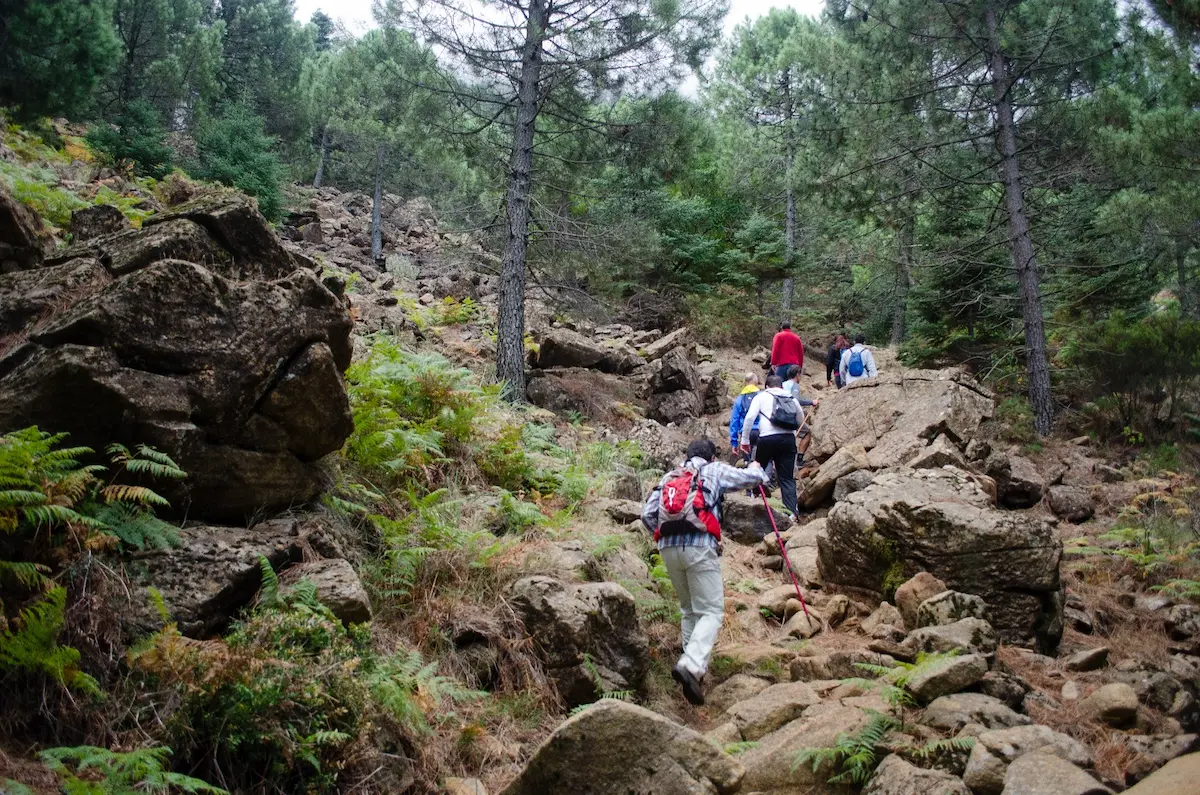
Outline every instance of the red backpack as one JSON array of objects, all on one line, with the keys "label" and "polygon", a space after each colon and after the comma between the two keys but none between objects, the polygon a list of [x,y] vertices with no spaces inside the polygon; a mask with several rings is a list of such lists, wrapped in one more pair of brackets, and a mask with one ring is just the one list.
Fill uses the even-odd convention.
[{"label": "red backpack", "polygon": [[658,518],[658,529],[654,535],[657,541],[665,528],[668,535],[694,531],[708,532],[719,540],[721,536],[719,522],[710,507],[706,504],[699,471],[689,466],[675,469],[666,475],[660,490]]}]

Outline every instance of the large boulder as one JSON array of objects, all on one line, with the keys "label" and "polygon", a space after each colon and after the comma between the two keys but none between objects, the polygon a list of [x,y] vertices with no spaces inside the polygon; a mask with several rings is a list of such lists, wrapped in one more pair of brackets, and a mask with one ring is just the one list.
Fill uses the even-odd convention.
[{"label": "large boulder", "polygon": [[1092,754],[1078,741],[1041,724],[1001,729],[995,729],[980,733],[972,750],[963,777],[964,781],[976,795],[1000,795],[1004,790],[1006,773],[1009,765],[1020,756],[1035,751],[1049,752],[1077,766],[1088,767],[1092,764]]},{"label": "large boulder", "polygon": [[1018,509],[1031,507],[1040,502],[1046,491],[1046,481],[1032,462],[1021,456],[998,452],[991,455],[985,463],[985,473],[996,482],[999,502],[1004,507]]},{"label": "large boulder", "polygon": [[51,247],[49,237],[45,232],[41,219],[34,212],[11,196],[4,187],[0,184],[0,275],[36,267]]},{"label": "large boulder", "polygon": [[954,443],[973,437],[982,420],[991,416],[994,406],[994,394],[957,370],[936,371],[920,370],[883,374],[874,379],[864,380],[830,394],[822,400],[819,423],[814,424],[812,443],[807,454],[821,462],[848,445],[857,444],[867,450],[871,467],[877,469],[902,465],[917,456],[929,443],[943,433]]},{"label": "large boulder", "polygon": [[978,693],[960,693],[941,697],[933,701],[927,708],[921,719],[922,724],[947,732],[955,732],[969,724],[978,724],[988,729],[1009,728],[1031,724],[1030,718],[1015,712],[998,699]]},{"label": "large boulder", "polygon": [[1111,790],[1098,782],[1095,778],[1056,754],[1043,750],[1026,754],[1016,759],[1008,768],[1005,777],[1004,795],[1111,795]]},{"label": "large boulder", "polygon": [[504,790],[501,795],[546,795],[550,793],[571,793],[575,795],[610,795],[616,793],[667,795],[731,795],[739,790],[745,771],[742,765],[700,734],[645,708],[615,700],[604,700],[567,720],[539,747],[521,774]]},{"label": "large boulder", "polygon": [[938,770],[921,768],[911,764],[895,754],[890,754],[881,762],[862,791],[862,795],[972,795],[970,791],[962,780],[948,773]]},{"label": "large boulder", "polygon": [[[261,559],[266,559],[276,571],[301,562],[306,550],[317,548],[335,555],[337,548],[320,522],[308,516],[286,516],[253,525],[249,529],[206,525],[193,525],[180,530],[178,547],[135,553],[122,563],[134,594],[121,611],[123,629],[130,638],[143,637],[161,628],[162,622],[148,590],[153,587],[160,593],[171,620],[189,637],[203,638],[221,633],[242,609],[252,602],[262,582]],[[335,560],[317,562],[318,567],[346,563]]]},{"label": "large boulder", "polygon": [[1061,519],[1073,523],[1081,523],[1091,518],[1095,512],[1095,504],[1090,492],[1085,488],[1077,486],[1063,485],[1050,486],[1047,494],[1049,505],[1054,514]]},{"label": "large boulder", "polygon": [[362,623],[372,620],[372,612],[369,597],[355,570],[347,560],[334,558],[305,562],[288,569],[280,580],[289,583],[306,581],[312,584],[316,591],[318,599],[338,618],[347,624]]},{"label": "large boulder", "polygon": [[699,392],[700,386],[700,376],[683,348],[674,348],[664,355],[654,369],[650,381],[651,390],[655,393],[667,393],[683,390]]},{"label": "large boulder", "polygon": [[992,509],[988,496],[966,473],[950,468],[927,470],[901,470],[879,474],[871,485],[835,505],[828,516],[828,535],[819,542],[821,574],[826,582],[881,593],[889,591],[920,570],[930,572],[954,590],[982,597],[990,610],[992,623],[1004,641],[1037,645],[1040,650],[1053,651],[1062,635],[1063,590],[1059,574],[1062,546],[1047,523],[1031,517]]},{"label": "large boulder", "polygon": [[703,398],[698,392],[688,389],[664,393],[656,393],[651,396],[647,410],[647,416],[665,425],[670,424],[680,425],[703,415]]},{"label": "large boulder", "polygon": [[[23,340],[0,355],[0,432],[30,425],[71,433],[71,442],[101,450],[111,443],[148,444],[173,457],[188,474],[186,481],[156,485],[177,512],[203,519],[240,522],[255,514],[305,502],[318,494],[326,479],[316,461],[339,448],[353,429],[342,373],[350,365],[352,321],[343,296],[328,289],[311,270],[297,268],[254,209],[233,198],[227,212],[215,206],[193,217],[210,219],[221,239],[187,216],[73,246],[83,257],[58,256],[62,263],[0,278],[0,326]],[[170,257],[193,255],[191,262]]]},{"label": "large boulder", "polygon": [[912,654],[927,653],[950,653],[977,654],[989,657],[995,654],[998,644],[994,629],[987,621],[976,618],[967,618],[945,625],[927,626],[911,631],[903,644]]},{"label": "large boulder", "polygon": [[1200,779],[1200,752],[1195,752],[1172,760],[1163,767],[1126,791],[1126,795],[1177,795],[1188,792]]},{"label": "large boulder", "polygon": [[740,760],[747,770],[742,789],[749,792],[811,793],[815,795],[831,795],[842,790],[826,783],[836,772],[832,761],[824,761],[814,769],[812,762],[797,764],[797,753],[805,749],[829,748],[835,745],[840,735],[851,735],[861,730],[870,721],[870,715],[864,710],[828,702],[808,708],[803,716],[761,739],[758,745],[740,756]]},{"label": "large boulder", "polygon": [[627,374],[646,363],[631,347],[610,341],[603,343],[564,328],[554,328],[546,332],[540,340],[536,363],[540,369],[568,367],[593,368],[606,373]]},{"label": "large boulder", "polygon": [[866,470],[870,467],[865,449],[860,445],[851,445],[841,449],[831,457],[822,463],[812,477],[803,484],[803,502],[806,507],[815,508],[825,501],[833,493],[838,482],[845,476],[860,470]]},{"label": "large boulder", "polygon": [[564,701],[571,707],[592,702],[604,691],[638,690],[642,685],[649,666],[648,640],[639,623],[634,597],[624,587],[612,582],[569,584],[543,575],[521,579],[510,586],[511,603],[539,647],[548,672]]},{"label": "large boulder", "polygon": [[920,703],[927,703],[942,696],[960,692],[980,681],[988,671],[988,664],[985,657],[975,654],[951,657],[919,668],[905,683],[905,687]]},{"label": "large boulder", "polygon": [[921,570],[895,589],[895,601],[898,609],[903,619],[904,626],[910,629],[914,629],[918,627],[920,605],[929,599],[949,590],[944,582],[932,574]]},{"label": "large boulder", "polygon": [[695,348],[689,329],[682,327],[651,342],[644,347],[641,352],[647,361],[654,361],[660,359],[668,352],[680,347],[691,355]]},{"label": "large boulder", "polygon": [[72,212],[69,229],[73,241],[77,242],[89,240],[106,235],[116,233],[131,228],[131,224],[119,209],[110,205],[99,204]]},{"label": "large boulder", "polygon": [[807,708],[820,702],[820,697],[806,682],[790,682],[772,685],[748,699],[734,705],[728,710],[727,717],[734,722],[738,729],[742,740],[755,741],[801,716]]},{"label": "large boulder", "polygon": [[761,495],[750,496],[740,492],[731,492],[726,495],[723,501],[721,521],[723,538],[748,544],[758,542],[769,536],[773,536],[772,520],[781,532],[786,530],[790,525],[787,517],[768,506],[764,507]]},{"label": "large boulder", "polygon": [[1113,682],[1102,686],[1080,702],[1080,708],[1086,715],[1113,726],[1121,726],[1131,724],[1136,718],[1139,701],[1137,693],[1132,686],[1123,682]]},{"label": "large boulder", "polygon": [[942,626],[953,624],[966,618],[987,619],[987,608],[983,599],[976,595],[947,590],[922,602],[918,609],[917,627]]}]

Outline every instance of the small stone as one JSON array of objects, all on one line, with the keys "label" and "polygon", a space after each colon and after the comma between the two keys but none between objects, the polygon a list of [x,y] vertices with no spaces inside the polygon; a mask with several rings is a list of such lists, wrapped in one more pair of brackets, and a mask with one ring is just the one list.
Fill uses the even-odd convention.
[{"label": "small stone", "polygon": [[1097,464],[1094,468],[1094,474],[1104,483],[1112,483],[1121,482],[1126,479],[1125,475],[1121,470],[1106,464]]},{"label": "small stone", "polygon": [[713,687],[706,697],[706,705],[716,716],[738,703],[752,698],[768,688],[771,683],[763,679],[745,674],[735,674],[728,679]]},{"label": "small stone", "polygon": [[953,657],[922,666],[905,684],[905,688],[921,703],[927,703],[939,697],[963,691],[980,681],[988,671],[988,662],[982,655],[967,655],[958,657]]},{"label": "small stone", "polygon": [[924,571],[919,573],[898,587],[895,596],[895,602],[907,627],[915,629],[918,625],[918,610],[921,603],[930,598],[948,590],[945,583],[932,574]]},{"label": "small stone", "polygon": [[882,626],[904,627],[904,620],[899,610],[889,602],[882,602],[877,609],[861,622],[860,629],[866,634],[873,637],[876,629]]},{"label": "small stone", "polygon": [[1085,488],[1076,486],[1056,485],[1049,489],[1047,497],[1050,508],[1057,517],[1065,521],[1073,523],[1080,523],[1092,518],[1095,512],[1095,506],[1090,492]]},{"label": "small stone", "polygon": [[727,715],[738,727],[743,740],[755,741],[799,717],[809,707],[822,701],[820,697],[806,682],[788,682],[769,686],[754,697],[737,703],[728,710]]},{"label": "small stone", "polygon": [[831,627],[836,627],[845,621],[852,613],[852,606],[849,597],[839,594],[832,597],[822,608],[822,613]]},{"label": "small stone", "polygon": [[911,764],[895,754],[890,754],[881,762],[862,791],[862,795],[972,795],[962,780],[948,773],[939,770],[921,768]]},{"label": "small stone", "polygon": [[488,795],[488,791],[484,785],[480,780],[472,778],[461,778],[452,777],[445,779],[443,785],[443,793],[446,795]]},{"label": "small stone", "polygon": [[823,629],[821,617],[813,608],[809,608],[807,614],[802,611],[792,616],[784,625],[782,633],[784,637],[808,639],[820,633]]},{"label": "small stone", "polygon": [[918,609],[917,625],[920,627],[949,625],[965,618],[987,619],[987,608],[983,599],[976,595],[947,590],[922,602]]},{"label": "small stone", "polygon": [[1110,725],[1118,727],[1130,724],[1136,719],[1138,704],[1137,692],[1130,685],[1119,682],[1104,685],[1081,701],[1081,707],[1085,712]]},{"label": "small stone", "polygon": [[925,627],[912,631],[903,644],[916,652],[934,653],[955,651],[965,654],[981,654],[989,657],[995,654],[998,644],[996,633],[988,622],[977,618],[966,618],[949,625]]},{"label": "small stone", "polygon": [[1080,651],[1073,654],[1065,660],[1065,668],[1070,671],[1083,672],[1096,670],[1106,665],[1109,651],[1108,647],[1098,647],[1093,649]]},{"label": "small stone", "polygon": [[1077,701],[1081,696],[1081,691],[1078,684],[1073,680],[1069,680],[1061,687],[1061,696],[1064,701]]},{"label": "small stone", "polygon": [[1009,765],[1005,778],[1004,795],[1111,795],[1111,791],[1078,767],[1052,753],[1036,751],[1019,757]]},{"label": "small stone", "polygon": [[1029,717],[1017,713],[997,699],[978,693],[959,693],[941,697],[933,701],[927,708],[920,722],[925,725],[948,732],[955,732],[966,724],[977,723],[989,729],[1010,728],[1016,726],[1029,725],[1031,721]]},{"label": "small stone", "polygon": [[990,671],[981,679],[980,690],[985,694],[998,699],[1014,710],[1019,712],[1023,711],[1026,696],[1032,689],[1030,685],[1022,679],[1014,675],[998,671]]}]

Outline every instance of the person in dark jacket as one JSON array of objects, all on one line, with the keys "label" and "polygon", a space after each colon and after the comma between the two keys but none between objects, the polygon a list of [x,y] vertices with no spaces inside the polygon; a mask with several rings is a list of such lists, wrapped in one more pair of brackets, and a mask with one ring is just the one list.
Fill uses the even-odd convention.
[{"label": "person in dark jacket", "polygon": [[834,342],[829,347],[825,361],[826,367],[827,385],[833,385],[836,381],[836,385],[839,390],[843,385],[840,372],[840,364],[842,352],[850,347],[848,339],[843,335],[838,335]]}]

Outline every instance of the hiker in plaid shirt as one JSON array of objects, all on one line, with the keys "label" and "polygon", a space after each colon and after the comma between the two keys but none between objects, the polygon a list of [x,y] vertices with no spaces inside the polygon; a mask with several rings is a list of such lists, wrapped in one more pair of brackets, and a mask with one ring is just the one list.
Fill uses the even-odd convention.
[{"label": "hiker in plaid shirt", "polygon": [[[644,525],[654,533],[660,554],[680,601],[682,616],[683,653],[672,672],[673,677],[683,688],[686,699],[694,705],[703,705],[704,698],[700,682],[706,671],[709,659],[723,620],[723,583],[719,558],[721,501],[726,492],[758,486],[767,482],[767,475],[757,462],[752,462],[743,470],[715,460],[717,453],[715,444],[707,440],[697,440],[688,445],[684,466],[665,475],[646,501],[641,518]],[[684,474],[688,470],[694,472],[703,501],[699,526],[695,521],[662,519],[662,493],[664,486]]]}]

